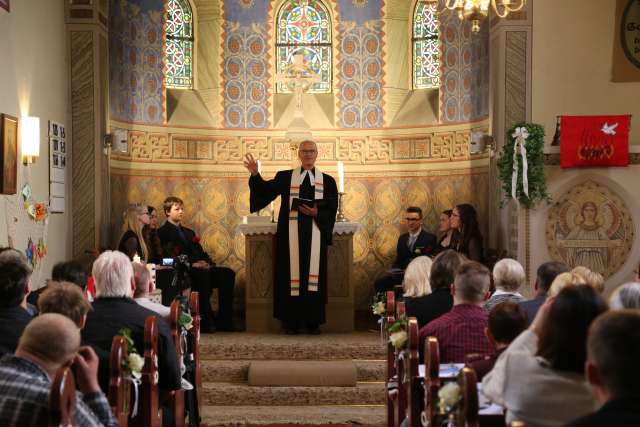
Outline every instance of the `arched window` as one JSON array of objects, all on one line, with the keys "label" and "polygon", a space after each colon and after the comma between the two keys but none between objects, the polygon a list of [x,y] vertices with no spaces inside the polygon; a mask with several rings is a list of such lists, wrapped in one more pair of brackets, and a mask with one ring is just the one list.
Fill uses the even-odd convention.
[{"label": "arched window", "polygon": [[188,0],[168,0],[166,8],[166,18],[165,27],[166,39],[164,57],[164,62],[165,84],[167,88],[188,89],[192,89],[193,85],[193,17],[191,7]]},{"label": "arched window", "polygon": [[413,30],[412,34],[413,54],[413,89],[438,88],[440,83],[439,23],[437,12],[437,7],[438,3],[435,1],[429,1],[419,0],[416,4],[413,17]]},{"label": "arched window", "polygon": [[[325,5],[320,0],[287,0],[281,7],[277,16],[276,26],[277,30],[276,43],[276,70],[279,74],[287,71],[287,67],[294,63],[294,55],[302,54],[306,63],[314,73],[319,76],[319,80],[310,87],[308,92],[317,93],[326,93],[332,90],[331,78],[332,72],[331,21],[329,13]],[[277,85],[277,92],[284,93],[292,92],[290,88],[280,81]]]}]

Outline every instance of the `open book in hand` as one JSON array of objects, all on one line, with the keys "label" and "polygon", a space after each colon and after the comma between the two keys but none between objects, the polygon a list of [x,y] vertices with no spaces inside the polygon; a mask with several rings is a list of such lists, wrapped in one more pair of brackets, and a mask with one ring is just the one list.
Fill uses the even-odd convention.
[{"label": "open book in hand", "polygon": [[301,198],[293,198],[291,208],[291,210],[299,210],[299,206],[301,205],[305,205],[310,208],[316,207],[321,208],[319,207],[325,206],[324,205],[326,201],[322,199],[314,199],[316,200]]}]

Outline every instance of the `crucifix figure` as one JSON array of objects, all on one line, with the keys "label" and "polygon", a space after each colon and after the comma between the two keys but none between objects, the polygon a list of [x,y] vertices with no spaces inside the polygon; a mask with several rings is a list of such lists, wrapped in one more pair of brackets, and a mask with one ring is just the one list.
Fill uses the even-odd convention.
[{"label": "crucifix figure", "polygon": [[310,66],[305,63],[303,54],[298,53],[294,55],[294,59],[293,63],[287,66],[283,71],[276,76],[276,82],[281,83],[294,93],[296,98],[296,113],[302,116],[302,95],[315,83],[321,81],[321,78],[312,70]]}]

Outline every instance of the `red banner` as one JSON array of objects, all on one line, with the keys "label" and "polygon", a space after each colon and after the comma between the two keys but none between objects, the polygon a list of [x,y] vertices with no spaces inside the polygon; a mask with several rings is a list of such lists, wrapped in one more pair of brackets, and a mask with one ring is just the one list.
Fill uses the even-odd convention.
[{"label": "red banner", "polygon": [[600,166],[628,166],[628,145],[630,122],[631,115],[617,115],[615,116],[561,116],[560,131],[561,142],[560,164],[562,168]]}]

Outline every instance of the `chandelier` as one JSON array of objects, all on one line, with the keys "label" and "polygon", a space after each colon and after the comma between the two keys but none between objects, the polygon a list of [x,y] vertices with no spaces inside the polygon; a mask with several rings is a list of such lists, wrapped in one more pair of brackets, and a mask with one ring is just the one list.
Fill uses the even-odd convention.
[{"label": "chandelier", "polygon": [[491,4],[496,15],[501,18],[505,18],[510,12],[515,12],[520,10],[526,5],[526,0],[446,0],[445,6],[449,9],[458,11],[458,15],[461,20],[465,19],[472,22],[472,32],[479,32],[480,28],[480,21],[487,17],[489,13],[489,5]]}]

